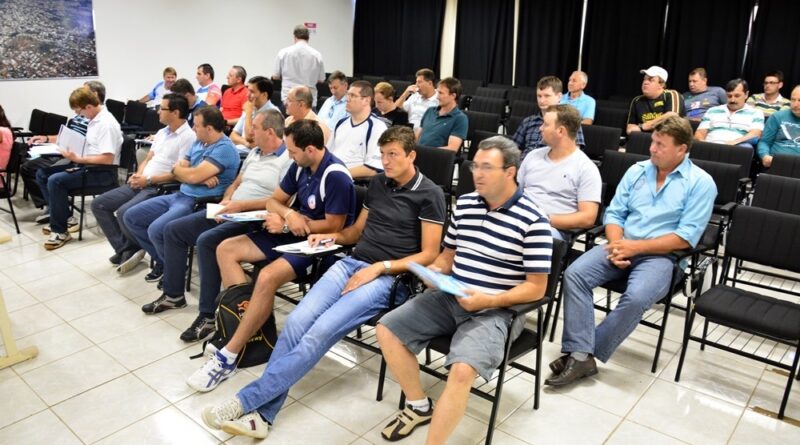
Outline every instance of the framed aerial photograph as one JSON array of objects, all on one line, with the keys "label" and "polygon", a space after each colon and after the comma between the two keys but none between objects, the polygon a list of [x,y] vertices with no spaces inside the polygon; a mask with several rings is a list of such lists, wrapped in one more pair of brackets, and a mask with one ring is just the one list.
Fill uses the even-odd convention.
[{"label": "framed aerial photograph", "polygon": [[92,0],[0,0],[0,80],[24,80],[91,77],[98,76],[97,56],[92,4]]}]

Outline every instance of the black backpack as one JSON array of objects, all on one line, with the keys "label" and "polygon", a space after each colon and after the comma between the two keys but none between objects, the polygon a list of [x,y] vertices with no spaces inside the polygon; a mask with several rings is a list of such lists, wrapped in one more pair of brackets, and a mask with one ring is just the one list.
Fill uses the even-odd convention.
[{"label": "black backpack", "polygon": [[[217,309],[215,315],[216,332],[213,337],[204,343],[203,347],[205,351],[205,344],[209,342],[219,349],[223,348],[238,327],[249,303],[253,290],[253,283],[234,286],[221,292],[216,299]],[[277,332],[274,314],[270,314],[270,316],[263,326],[252,336],[237,357],[236,366],[241,369],[266,363],[270,357],[277,339]]]}]

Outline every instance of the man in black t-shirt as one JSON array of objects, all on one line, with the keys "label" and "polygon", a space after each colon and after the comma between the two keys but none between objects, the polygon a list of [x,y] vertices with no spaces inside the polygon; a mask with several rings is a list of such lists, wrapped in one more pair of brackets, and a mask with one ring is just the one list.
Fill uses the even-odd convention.
[{"label": "man in black t-shirt", "polygon": [[[289,389],[309,371],[333,345],[346,335],[388,307],[395,274],[406,271],[410,262],[428,265],[437,257],[446,214],[444,197],[441,189],[415,168],[414,133],[408,127],[392,127],[384,132],[378,141],[384,172],[372,177],[361,213],[354,224],[335,234],[316,234],[308,238],[313,246],[325,240],[345,245],[357,243],[352,254],[333,265],[318,281],[289,315],[263,375],[237,393],[235,397],[204,410],[202,416],[207,426],[237,435],[264,438],[288,394]],[[402,291],[394,298],[401,303],[407,296]]]},{"label": "man in black t-shirt", "polygon": [[639,72],[644,75],[641,89],[643,94],[634,98],[631,103],[629,111],[626,130],[627,134],[639,131],[651,132],[656,125],[668,117],[674,115],[685,117],[685,108],[682,96],[676,91],[665,88],[668,75],[667,71],[659,66],[653,66]]}]

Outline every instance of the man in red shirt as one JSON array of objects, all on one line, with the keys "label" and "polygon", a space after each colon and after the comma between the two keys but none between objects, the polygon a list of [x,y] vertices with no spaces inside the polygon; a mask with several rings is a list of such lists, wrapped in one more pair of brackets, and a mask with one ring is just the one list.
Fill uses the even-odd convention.
[{"label": "man in red shirt", "polygon": [[235,65],[229,71],[226,78],[229,86],[223,93],[221,103],[221,111],[228,127],[234,127],[242,114],[244,104],[248,99],[248,90],[244,84],[247,74],[245,69],[241,66]]}]

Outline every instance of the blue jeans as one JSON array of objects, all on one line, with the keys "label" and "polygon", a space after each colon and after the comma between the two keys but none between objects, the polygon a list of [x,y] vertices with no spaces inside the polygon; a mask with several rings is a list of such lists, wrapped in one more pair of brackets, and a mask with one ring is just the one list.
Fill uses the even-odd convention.
[{"label": "blue jeans", "polygon": [[[44,194],[45,201],[49,208],[51,231],[57,233],[67,233],[67,220],[72,215],[72,211],[69,200],[70,193],[79,190],[83,183],[83,167],[73,172],[64,171],[70,165],[62,165],[54,167],[41,168],[36,171],[36,180]],[[86,176],[86,187],[92,187],[111,186],[117,182],[116,174],[109,171],[91,171]]]},{"label": "blue jeans", "polygon": [[183,294],[183,284],[186,273],[188,248],[197,245],[200,280],[200,297],[199,312],[207,314],[213,314],[215,310],[214,301],[220,290],[221,280],[219,268],[216,257],[216,247],[225,239],[238,235],[248,233],[252,228],[251,224],[230,222],[217,223],[215,220],[206,218],[206,210],[201,210],[169,222],[164,229],[164,263],[163,290],[168,295],[175,296]]},{"label": "blue jeans", "polygon": [[[286,398],[290,387],[303,377],[324,355],[333,345],[346,335],[388,307],[394,276],[383,275],[345,295],[340,293],[351,276],[371,264],[347,257],[333,265],[319,280],[289,315],[265,370],[261,377],[244,387],[237,395],[242,404],[245,412],[257,411],[272,424]],[[397,295],[397,303],[404,301],[407,295]]]},{"label": "blue jeans", "polygon": [[132,189],[128,184],[122,186],[104,193],[93,200],[91,207],[98,224],[117,254],[128,251],[136,251],[141,248],[123,222],[124,216],[128,209],[143,201],[156,196],[157,192],[156,187],[148,187],[138,190]]},{"label": "blue jeans", "polygon": [[164,264],[164,228],[170,222],[178,218],[188,215],[194,211],[195,199],[180,192],[159,196],[142,202],[130,208],[123,217],[123,223],[134,237],[137,243],[148,252],[153,260],[162,265]]},{"label": "blue jeans", "polygon": [[[607,361],[622,342],[626,338],[633,332],[645,311],[665,295],[671,283],[674,262],[670,257],[661,255],[645,255],[632,258],[630,266],[626,269],[619,269],[607,259],[607,253],[602,246],[597,246],[584,254],[566,270],[564,282],[564,320],[562,344],[562,353],[583,352],[592,354],[603,362]],[[593,289],[607,282],[627,277],[627,287],[625,293],[621,296],[617,305],[595,329],[594,323]]]}]

